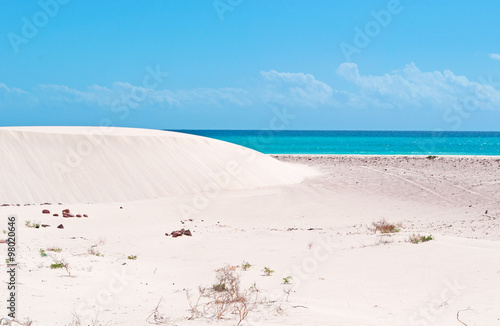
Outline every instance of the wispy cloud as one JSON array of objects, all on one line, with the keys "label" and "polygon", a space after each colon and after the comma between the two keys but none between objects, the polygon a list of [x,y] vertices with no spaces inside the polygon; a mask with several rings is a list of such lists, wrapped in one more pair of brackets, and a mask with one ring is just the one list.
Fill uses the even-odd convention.
[{"label": "wispy cloud", "polygon": [[240,106],[248,106],[254,104],[277,104],[312,107],[329,103],[335,91],[326,83],[316,80],[313,75],[300,73],[283,73],[272,70],[260,72],[261,80],[260,85],[248,89],[227,87],[228,88],[202,88],[183,90],[151,89],[122,82],[115,82],[109,87],[94,85],[90,86],[83,90],[74,89],[64,85],[39,85],[40,95],[50,101],[65,103],[83,103],[89,105],[107,106],[116,105],[128,105],[134,108],[145,108],[153,106],[168,107],[181,107],[193,105],[199,105],[220,107],[225,105]]},{"label": "wispy cloud", "polygon": [[423,72],[413,63],[406,65],[404,69],[381,75],[361,75],[355,63],[342,63],[337,70],[339,75],[358,86],[359,95],[365,98],[375,98],[382,104],[392,107],[408,108],[417,107],[445,108],[466,101],[473,101],[477,109],[494,109],[500,107],[500,92],[490,85],[486,85],[470,80],[464,76],[458,76],[449,70],[428,72]]},{"label": "wispy cloud", "polygon": [[500,60],[500,54],[494,53],[492,53],[489,55],[491,59],[498,60]]},{"label": "wispy cloud", "polygon": [[30,106],[34,105],[38,102],[37,98],[28,92],[18,88],[13,87],[9,87],[1,82],[0,85],[0,107],[8,107],[12,106],[16,107],[21,106]]},{"label": "wispy cloud", "polygon": [[268,71],[261,71],[260,74],[264,78],[265,84],[263,88],[258,91],[262,101],[266,102],[313,107],[319,105],[328,103],[332,98],[334,91],[329,85],[321,81],[316,80],[314,76],[310,74],[298,73],[278,72],[274,70]]},{"label": "wispy cloud", "polygon": [[345,81],[354,85],[350,90],[335,89],[326,83],[315,78],[312,74],[273,71],[260,71],[260,80],[249,88],[201,88],[181,90],[153,89],[137,86],[124,82],[116,82],[107,87],[98,85],[89,86],[84,89],[77,89],[62,85],[39,85],[32,93],[16,88],[10,88],[4,84],[0,84],[0,107],[18,107],[27,104],[31,105],[41,102],[47,105],[58,105],[79,104],[89,107],[98,107],[111,108],[115,106],[125,106],[142,109],[176,107],[185,108],[197,106],[209,109],[215,107],[232,108],[265,105],[283,105],[288,107],[305,108],[321,107],[334,109],[341,108],[389,109],[394,108],[404,109],[427,108],[447,109],[451,106],[470,101],[474,102],[475,108],[488,110],[500,108],[500,91],[493,86],[469,80],[468,77],[455,75],[451,70],[423,72],[412,62],[402,69],[381,75],[362,75],[355,63],[342,63],[336,71]]},{"label": "wispy cloud", "polygon": [[68,103],[84,103],[90,105],[106,106],[121,105],[127,105],[133,108],[144,108],[152,106],[159,106],[163,107],[193,105],[193,104],[220,105],[227,103],[238,105],[244,105],[249,103],[245,97],[247,92],[241,89],[233,88],[208,89],[204,88],[189,90],[172,91],[165,89],[151,89],[140,86],[135,86],[129,83],[121,82],[114,82],[110,88],[97,85],[93,85],[84,90],[78,90],[62,85],[40,85],[40,90],[42,90],[45,97],[52,101]]}]

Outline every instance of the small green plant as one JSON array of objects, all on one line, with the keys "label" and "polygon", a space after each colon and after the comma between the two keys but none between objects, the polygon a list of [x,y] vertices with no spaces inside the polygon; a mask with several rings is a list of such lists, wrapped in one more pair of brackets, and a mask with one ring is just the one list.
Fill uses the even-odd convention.
[{"label": "small green plant", "polygon": [[213,290],[217,292],[222,292],[227,290],[226,284],[222,283],[217,284],[213,285]]},{"label": "small green plant", "polygon": [[264,273],[264,275],[269,276],[271,276],[275,271],[267,267],[264,267],[263,271]]},{"label": "small green plant", "polygon": [[95,256],[99,257],[103,257],[103,256],[95,246],[91,246],[88,250],[88,253]]},{"label": "small green plant", "polygon": [[250,286],[249,290],[252,292],[258,292],[260,291],[258,287],[257,286],[256,282],[255,282]]},{"label": "small green plant", "polygon": [[242,263],[242,268],[244,271],[248,270],[251,266],[251,264],[245,261]]},{"label": "small green plant", "polygon": [[40,249],[40,254],[42,257],[46,257],[47,255],[45,251],[46,250]]},{"label": "small green plant", "polygon": [[437,158],[438,157],[434,155],[431,155],[427,156],[427,158],[428,159],[432,160]]},{"label": "small green plant", "polygon": [[25,226],[29,228],[38,228],[36,229],[40,228],[40,222],[31,222],[30,220],[26,220],[25,222]]},{"label": "small green plant", "polygon": [[6,234],[8,232],[6,230],[2,230],[3,234]]},{"label": "small green plant", "polygon": [[393,224],[389,223],[383,219],[381,221],[375,222],[372,223],[373,227],[368,229],[375,233],[378,231],[381,233],[395,233],[400,231],[401,226],[400,222],[399,224]]},{"label": "small green plant", "polygon": [[137,258],[137,256],[135,255],[129,255],[127,258],[130,260],[136,260]]},{"label": "small green plant", "polygon": [[418,243],[430,241],[435,239],[433,237],[432,235],[426,236],[421,236],[420,234],[416,235],[414,234],[409,237],[408,241],[414,244],[418,244]]},{"label": "small green plant", "polygon": [[288,277],[284,277],[283,280],[283,284],[290,284],[292,279],[294,279],[290,276],[286,276]]},{"label": "small green plant", "polygon": [[63,268],[64,266],[64,264],[60,262],[59,263],[55,263],[50,265],[51,270],[52,269],[56,269]]}]

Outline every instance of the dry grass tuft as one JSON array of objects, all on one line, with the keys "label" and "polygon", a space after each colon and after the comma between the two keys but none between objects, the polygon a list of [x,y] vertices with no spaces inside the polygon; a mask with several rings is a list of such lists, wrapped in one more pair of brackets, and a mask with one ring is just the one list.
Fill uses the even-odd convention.
[{"label": "dry grass tuft", "polygon": [[368,229],[376,234],[377,231],[384,234],[390,233],[394,233],[399,232],[401,227],[402,227],[401,223],[395,224],[388,223],[385,219],[383,219],[376,222],[372,222],[372,227]]},{"label": "dry grass tuft", "polygon": [[420,242],[425,242],[429,241],[434,240],[434,239],[432,235],[426,236],[421,236],[420,234],[416,235],[414,234],[409,237],[408,242],[415,244],[422,243]]},{"label": "dry grass tuft", "polygon": [[198,295],[196,299],[187,291],[187,296],[191,309],[192,315],[190,319],[205,317],[214,316],[219,320],[232,315],[236,316],[238,321],[237,326],[247,317],[249,312],[257,305],[257,291],[252,289],[248,290],[242,290],[240,283],[240,277],[236,272],[236,266],[230,266],[228,265],[216,270],[216,282],[209,288],[198,287]]}]

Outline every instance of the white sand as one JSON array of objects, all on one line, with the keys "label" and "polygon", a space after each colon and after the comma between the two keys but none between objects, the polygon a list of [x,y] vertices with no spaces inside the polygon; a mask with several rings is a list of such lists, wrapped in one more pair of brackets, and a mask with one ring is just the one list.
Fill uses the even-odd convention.
[{"label": "white sand", "polygon": [[[500,321],[500,179],[498,159],[456,158],[357,157],[280,156],[278,160],[308,165],[321,172],[316,176],[306,168],[298,168],[255,153],[249,161],[236,146],[198,137],[153,131],[110,130],[62,181],[50,167],[54,160],[65,160],[66,148],[90,139],[74,128],[0,128],[0,141],[3,157],[10,157],[0,163],[1,201],[22,206],[0,207],[2,221],[9,213],[18,215],[20,265],[18,298],[20,319],[31,318],[35,325],[68,325],[74,311],[85,321],[96,314],[103,325],[107,322],[118,325],[147,325],[146,319],[162,297],[159,311],[170,319],[168,325],[236,325],[235,316],[229,315],[219,322],[209,316],[192,319],[185,290],[214,284],[215,270],[227,264],[238,265],[247,260],[252,266],[246,271],[238,269],[244,289],[256,283],[267,303],[257,305],[242,324],[253,325],[459,325],[456,311],[470,309],[459,313],[466,325],[497,325]],[[242,170],[223,191],[210,189],[203,193],[203,186],[213,181],[208,174],[225,172],[227,161],[237,161]],[[403,225],[399,233],[385,236],[368,231],[368,226],[382,218]],[[70,266],[71,277],[63,270],[47,268],[54,259],[40,256],[39,248],[60,247],[63,252],[50,254],[56,259],[64,259]],[[73,213],[88,214],[89,218],[65,218],[42,214],[42,208],[60,214],[65,207]],[[419,244],[405,242],[414,233],[434,236],[435,240]],[[194,235],[172,238],[163,233],[188,227]],[[39,221],[52,227],[38,229],[24,227],[24,220]],[[106,240],[95,247],[103,256],[90,255],[87,250],[100,239]],[[264,266],[276,271],[272,276],[263,276]],[[292,285],[283,285],[283,277],[292,276]],[[0,301],[0,317],[5,311],[5,300]],[[137,255],[137,260],[127,260],[128,255]],[[62,222],[65,229],[55,228]],[[2,254],[6,245],[0,244]]]},{"label": "white sand", "polygon": [[292,169],[269,157],[247,149],[224,142],[185,134],[151,130],[120,128],[25,127],[21,128],[0,128],[0,139],[3,158],[0,162],[0,183],[6,186],[0,189],[0,198],[7,203],[26,203],[59,202],[71,203],[86,202],[129,201],[197,193],[213,186],[214,181],[226,190],[235,190],[282,184],[299,183],[303,178]]}]

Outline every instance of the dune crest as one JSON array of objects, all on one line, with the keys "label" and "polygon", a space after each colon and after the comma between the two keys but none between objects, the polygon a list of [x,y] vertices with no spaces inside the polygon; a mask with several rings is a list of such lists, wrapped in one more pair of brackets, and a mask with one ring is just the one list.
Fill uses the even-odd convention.
[{"label": "dune crest", "polygon": [[255,151],[236,145],[203,137],[164,131],[127,128],[83,127],[0,127],[0,184],[0,203],[27,203],[58,202],[73,203],[130,201],[172,196],[191,195],[205,191],[231,190],[299,183],[304,179],[303,173],[292,166]]}]

